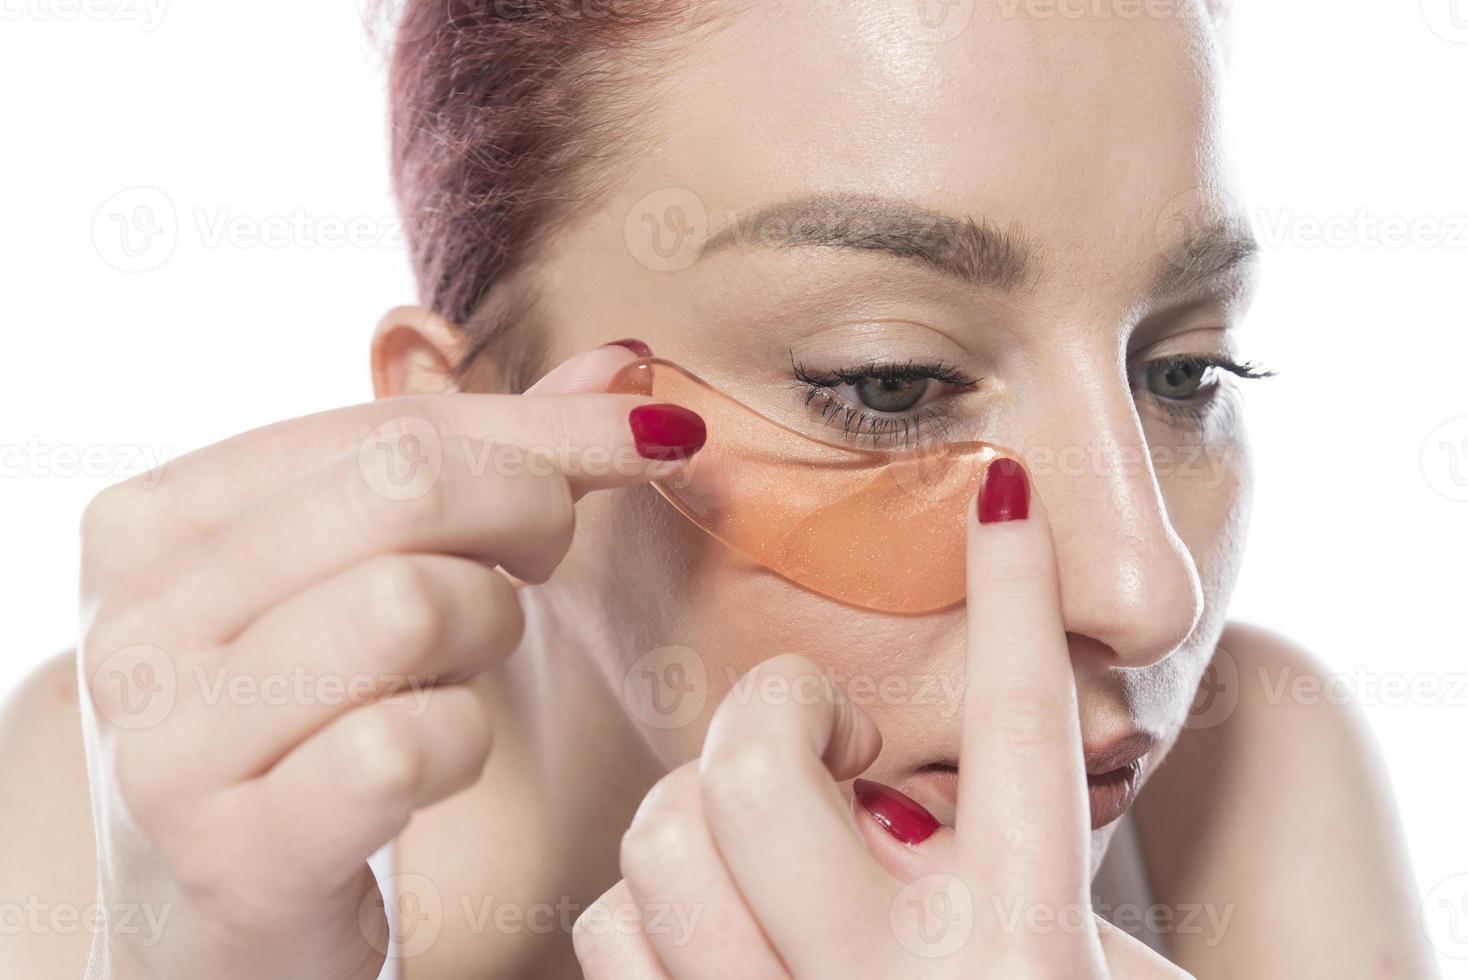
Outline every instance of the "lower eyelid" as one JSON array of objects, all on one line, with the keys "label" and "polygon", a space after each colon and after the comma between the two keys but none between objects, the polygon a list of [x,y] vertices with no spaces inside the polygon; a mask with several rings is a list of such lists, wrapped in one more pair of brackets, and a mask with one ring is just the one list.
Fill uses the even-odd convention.
[{"label": "lower eyelid", "polygon": [[876,412],[836,395],[824,386],[809,385],[804,404],[811,406],[819,399],[826,399],[824,406],[817,409],[822,424],[837,431],[848,441],[865,448],[909,447],[932,438],[935,430],[939,439],[946,437],[948,429],[946,417],[938,410],[919,406],[902,413],[887,414]]}]

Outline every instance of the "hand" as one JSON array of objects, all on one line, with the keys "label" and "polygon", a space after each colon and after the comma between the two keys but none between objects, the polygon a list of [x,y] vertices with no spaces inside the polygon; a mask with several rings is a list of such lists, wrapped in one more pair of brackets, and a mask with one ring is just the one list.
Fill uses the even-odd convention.
[{"label": "hand", "polygon": [[392,399],[286,422],[228,440],[103,493],[88,509],[83,526],[84,712],[103,908],[138,905],[168,917],[162,941],[149,947],[116,922],[97,932],[88,973],[91,978],[298,978],[348,980],[379,975],[388,929],[367,857],[398,834],[413,811],[453,794],[478,779],[490,749],[491,729],[477,696],[460,682],[505,658],[517,646],[524,622],[515,583],[544,581],[572,541],[575,499],[592,490],[640,483],[678,469],[633,434],[629,418],[650,399],[595,393],[635,354],[607,346],[572,358],[525,396],[460,394]]},{"label": "hand", "polygon": [[[1075,689],[1061,613],[1055,559],[1043,505],[1031,498],[1028,518],[981,524],[971,512],[968,523],[967,665],[956,829],[941,828],[915,846],[900,844],[859,807],[855,816],[839,783],[862,773],[876,758],[882,741],[875,725],[812,662],[787,655],[760,664],[738,689],[807,692],[805,697],[725,699],[713,718],[701,757],[666,776],[646,797],[622,843],[621,880],[577,921],[576,950],[588,978],[726,978],[1054,977],[1069,980],[1184,978],[1184,972],[1091,913],[1089,891],[1089,811]],[[1047,913],[1053,928],[1029,929],[995,913],[1014,904]]]}]

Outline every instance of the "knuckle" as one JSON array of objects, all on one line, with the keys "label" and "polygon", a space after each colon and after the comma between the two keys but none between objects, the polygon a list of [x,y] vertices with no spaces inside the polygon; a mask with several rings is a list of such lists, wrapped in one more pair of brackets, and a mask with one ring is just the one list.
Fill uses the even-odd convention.
[{"label": "knuckle", "polygon": [[470,720],[457,733],[465,760],[461,773],[460,788],[467,788],[475,783],[482,776],[484,768],[492,754],[494,745],[494,730],[488,719],[478,710],[468,716]]},{"label": "knuckle", "polygon": [[623,876],[630,881],[646,885],[650,883],[665,883],[685,872],[702,857],[705,851],[704,840],[707,834],[699,814],[685,809],[659,808],[651,812],[644,808],[638,814],[622,837],[619,858]]},{"label": "knuckle", "polygon": [[159,618],[147,599],[118,594],[114,591],[98,598],[89,611],[81,638],[83,661],[92,670],[114,653],[131,646],[150,643],[158,632],[156,625]]},{"label": "knuckle", "polygon": [[639,944],[639,934],[643,931],[640,913],[632,900],[626,881],[621,881],[605,892],[579,915],[572,926],[573,949],[587,979],[624,976],[630,959],[625,944]]},{"label": "knuckle", "polygon": [[781,790],[792,778],[791,751],[771,736],[751,736],[734,745],[716,748],[706,754],[700,777],[701,799],[710,812],[732,816],[748,809],[752,800],[785,798]]},{"label": "knuckle", "polygon": [[105,731],[153,728],[165,722],[172,713],[177,697],[177,661],[168,651],[150,641],[159,638],[146,611],[132,603],[103,621],[94,620],[83,628],[77,662],[79,703]]},{"label": "knuckle", "polygon": [[196,786],[174,766],[154,751],[151,739],[134,736],[114,739],[104,754],[103,764],[108,770],[110,792],[127,820],[164,854],[187,854],[202,829],[207,835],[212,825],[197,818],[203,801]]},{"label": "knuckle", "polygon": [[543,500],[545,526],[557,539],[568,545],[575,526],[575,502],[569,480],[558,470],[532,477],[540,483],[536,490]]},{"label": "knuckle", "polygon": [[349,726],[346,750],[352,789],[360,798],[370,801],[411,801],[423,779],[426,763],[421,747],[396,717],[380,710],[363,709]]},{"label": "knuckle", "polygon": [[546,580],[570,548],[575,529],[575,500],[569,480],[558,469],[546,472],[527,473],[512,479],[506,491],[505,503],[522,521],[526,539],[518,559],[509,563],[517,577],[533,584],[540,584]]},{"label": "knuckle", "polygon": [[[139,482],[147,474],[104,488],[88,502],[79,521],[78,534],[80,546],[80,582],[83,596],[89,597],[112,582],[135,576],[139,569],[150,567],[158,558],[163,537],[156,515],[169,509],[154,502],[159,489],[148,490]],[[177,527],[178,519],[175,513],[171,522]]]},{"label": "knuckle", "polygon": [[[739,684],[727,694],[718,709],[719,716],[726,716],[754,708],[787,708],[794,706],[805,708],[824,703],[836,705],[846,698],[829,673],[805,655],[784,653],[763,661],[747,672]],[[758,696],[753,702],[737,699],[734,694],[740,689],[756,692]]]},{"label": "knuckle", "polygon": [[111,654],[122,647],[111,644],[105,631],[93,626],[83,638],[81,645],[81,658],[80,695],[84,698],[83,707],[89,702],[95,717],[104,721],[117,718],[126,718],[130,707],[127,687],[106,677],[106,663]]},{"label": "knuckle", "polygon": [[495,736],[494,726],[475,693],[462,685],[431,689],[427,696],[431,699],[430,711],[434,713],[439,723],[453,732],[453,750],[442,756],[444,773],[458,789],[464,789],[478,781],[482,775],[484,766],[493,752]]},{"label": "knuckle", "polygon": [[167,819],[179,802],[167,784],[164,770],[155,763],[145,739],[129,736],[116,738],[108,755],[113,785],[126,811],[138,825],[154,832],[168,827]]},{"label": "knuckle", "polygon": [[610,916],[610,907],[599,899],[582,912],[573,923],[572,930],[573,950],[580,964],[589,976],[605,976],[602,972],[591,973],[609,956],[608,947],[617,938],[605,927],[605,922]]},{"label": "knuckle", "polygon": [[446,614],[440,592],[430,572],[419,563],[407,558],[381,558],[373,562],[367,571],[365,615],[354,609],[349,615],[362,642],[393,666],[410,669],[421,663],[442,641],[446,626]]},{"label": "knuckle", "polygon": [[207,844],[194,844],[179,851],[172,861],[172,877],[182,893],[196,900],[207,900],[218,893],[227,876],[221,869],[221,861],[216,849]]},{"label": "knuckle", "polygon": [[92,497],[83,510],[80,522],[81,537],[84,549],[93,539],[104,539],[121,526],[134,523],[138,516],[138,496],[131,480],[108,486]]},{"label": "knuckle", "polygon": [[180,833],[164,843],[160,850],[166,856],[174,882],[185,895],[202,902],[213,902],[231,890],[239,876],[238,854],[225,844],[230,824],[227,817],[221,820],[199,821],[199,826]]},{"label": "knuckle", "polygon": [[[451,502],[442,478],[430,480],[401,497],[388,497],[380,491],[385,482],[390,485],[392,477],[363,471],[360,458],[341,463],[347,481],[346,506],[354,525],[369,528],[395,542],[407,539],[426,530],[441,527],[448,515]],[[379,465],[388,466],[394,464],[384,461]]]},{"label": "knuckle", "polygon": [[501,571],[481,567],[468,602],[483,637],[485,649],[496,655],[504,655],[518,648],[526,629],[525,612],[518,592]]}]

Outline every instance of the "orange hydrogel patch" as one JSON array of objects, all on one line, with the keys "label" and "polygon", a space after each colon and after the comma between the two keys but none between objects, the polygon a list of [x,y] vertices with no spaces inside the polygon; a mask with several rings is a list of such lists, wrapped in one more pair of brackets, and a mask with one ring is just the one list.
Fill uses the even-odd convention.
[{"label": "orange hydrogel patch", "polygon": [[800,586],[838,601],[883,612],[922,614],[960,604],[965,597],[965,546],[967,510],[990,460],[1007,452],[980,442],[938,443],[910,451],[878,451],[825,443],[799,433],[756,412],[669,361],[648,358],[625,366],[614,379],[609,391],[644,395],[687,408],[704,417],[708,442],[687,462],[683,473],[653,486],[692,522],[723,543]]}]

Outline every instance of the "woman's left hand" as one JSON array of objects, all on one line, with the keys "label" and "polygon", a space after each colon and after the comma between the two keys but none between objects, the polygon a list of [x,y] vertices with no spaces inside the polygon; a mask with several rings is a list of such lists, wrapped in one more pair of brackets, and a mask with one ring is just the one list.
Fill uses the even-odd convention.
[{"label": "woman's left hand", "polygon": [[882,744],[876,725],[813,662],[783,655],[759,665],[734,690],[755,696],[724,698],[711,723],[701,758],[669,773],[646,797],[622,842],[621,880],[579,918],[574,935],[578,957],[589,980],[608,978],[909,977],[1025,976],[1089,980],[1187,977],[1186,973],[1092,913],[1090,905],[1089,811],[1074,683],[1061,615],[1053,546],[1042,504],[1032,497],[1027,518],[986,524],[968,516],[967,677],[956,828],[941,828],[917,845],[899,843],[859,807],[854,814],[842,785],[872,764]]}]

